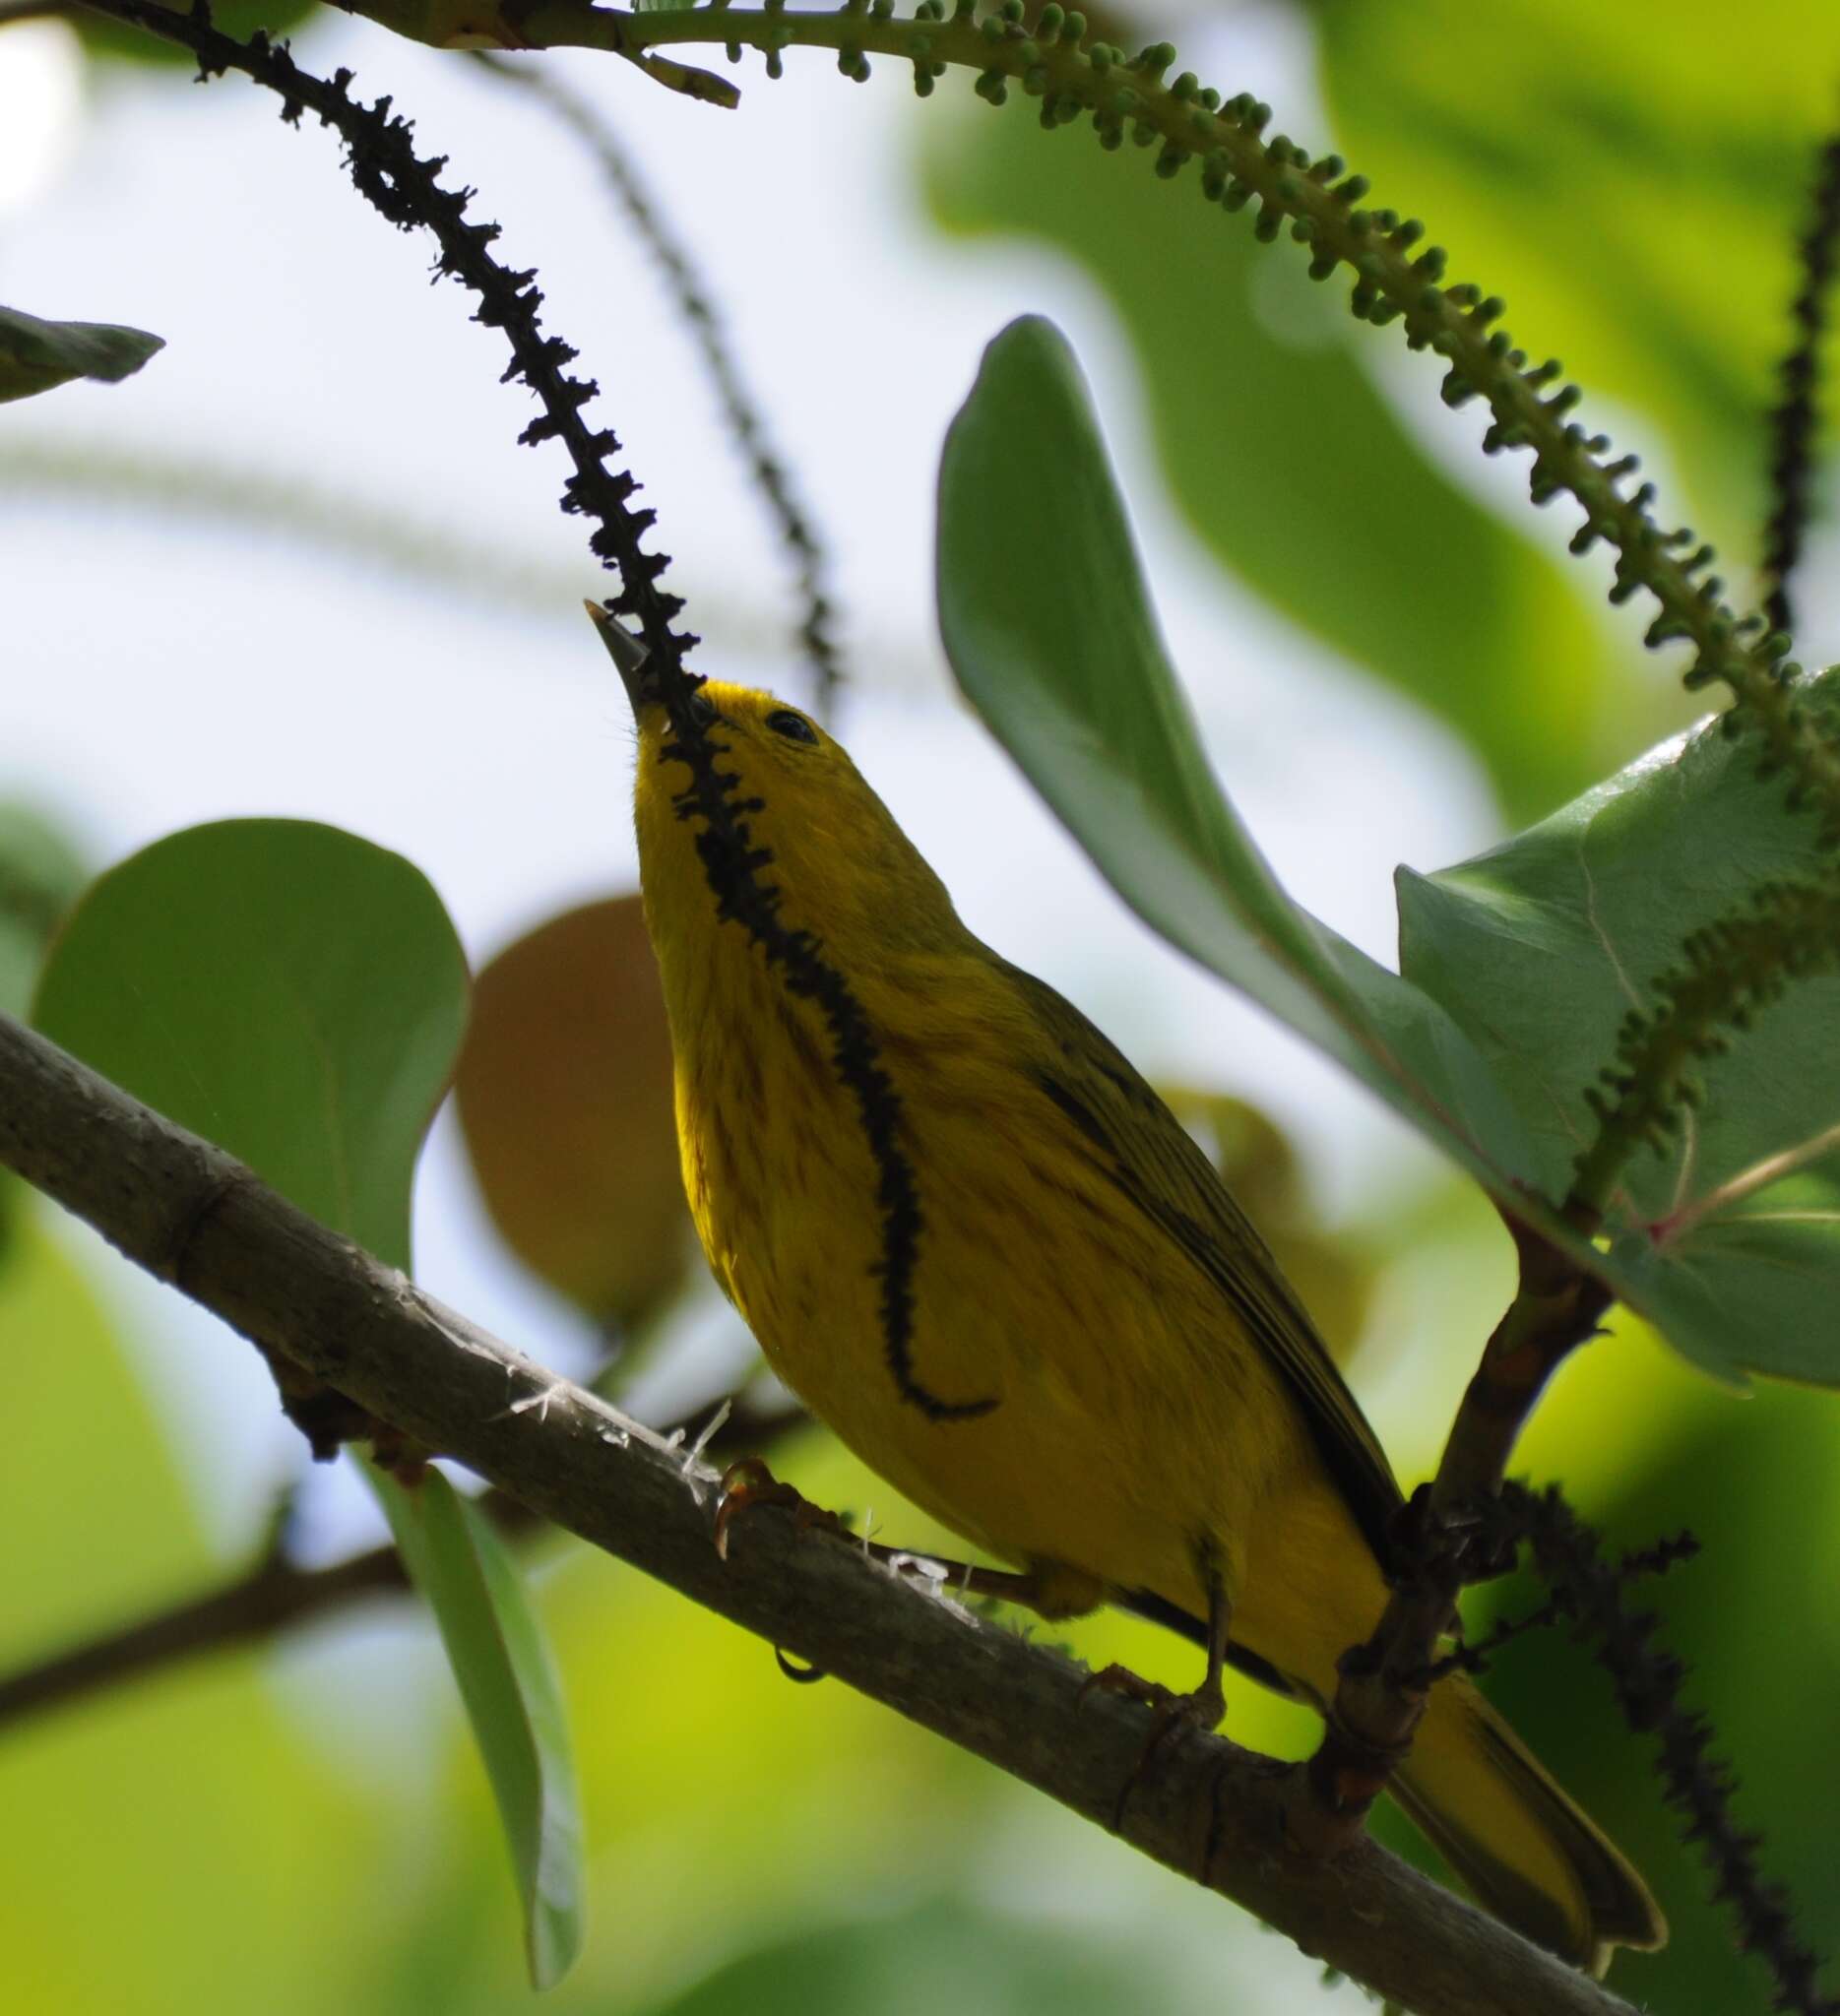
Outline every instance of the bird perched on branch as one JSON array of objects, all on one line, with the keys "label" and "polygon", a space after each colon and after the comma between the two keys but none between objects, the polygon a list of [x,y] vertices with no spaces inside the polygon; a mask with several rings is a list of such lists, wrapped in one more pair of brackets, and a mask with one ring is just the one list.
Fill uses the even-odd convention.
[{"label": "bird perched on branch", "polygon": [[[624,680],[639,732],[635,796],[645,911],[669,1008],[684,1183],[709,1264],[785,1381],[871,1468],[950,1529],[1014,1569],[978,1571],[972,1584],[1060,1619],[1119,1599],[1181,1617],[1208,1652],[1202,1683],[1181,1706],[1207,1728],[1220,1721],[1224,1661],[1322,1709],[1335,1695],[1338,1656],[1370,1633],[1387,1599],[1381,1563],[1401,1496],[1383,1453],[1298,1298],[1203,1152],[1124,1056],[1059,993],[1005,962],[961,923],[946,890],[837,742],[805,715],[759,691],[705,681],[692,698],[766,904],[751,927],[667,715],[642,647],[590,604]],[[1618,1944],[1656,1947],[1667,1928],[1641,1878],[1461,1674],[1438,1682],[1393,1789],[1402,1805],[1489,1908],[1540,1943],[1596,1972]]]}]

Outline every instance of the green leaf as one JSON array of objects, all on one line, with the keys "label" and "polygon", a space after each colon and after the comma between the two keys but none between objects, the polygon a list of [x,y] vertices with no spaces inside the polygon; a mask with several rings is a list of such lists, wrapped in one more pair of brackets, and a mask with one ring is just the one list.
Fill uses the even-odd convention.
[{"label": "green leaf", "polygon": [[939,2010],[1054,2011],[1056,2016],[1105,2016],[1129,2007],[1168,2007],[1183,2001],[1174,1955],[1160,1949],[1052,1918],[1007,1919],[981,1903],[945,1894],[892,1916],[880,1912],[751,1945],[652,2009],[657,2016],[931,2016]]},{"label": "green leaf", "polygon": [[524,1911],[529,1977],[537,1989],[551,1987],[567,1973],[582,1946],[584,1886],[580,1820],[565,1711],[557,1673],[517,1567],[485,1514],[432,1469],[412,1489],[372,1464],[366,1473],[386,1511],[403,1560],[432,1606],[498,1804]]},{"label": "green leaf", "polygon": [[15,801],[0,801],[0,1012],[18,1016],[26,1014],[47,941],[87,879],[80,854],[66,834],[32,807]]},{"label": "green leaf", "polygon": [[[1500,1197],[1557,1204],[1591,1124],[1583,1093],[1615,1055],[1618,1028],[1693,932],[1745,904],[1759,882],[1807,875],[1813,823],[1785,811],[1780,781],[1757,778],[1755,744],[1706,729],[1662,747],[1501,849],[1430,878],[1401,870],[1402,975],[1385,973],[1289,900],[1213,782],[1160,639],[1085,391],[1066,346],[1047,323],[1025,319],[999,335],[947,440],[940,480],[938,598],[946,650],[967,695],[1127,902],[1172,941],[1251,995],[1363,1079]],[[1840,978],[1803,979],[1704,1073],[1706,1095],[1665,1162],[1633,1165],[1609,1217],[1607,1253],[1540,1222],[1690,1357],[1729,1378],[1753,1370],[1823,1382],[1840,1381],[1840,1354],[1827,1313],[1840,1247]],[[1840,727],[1840,675],[1810,687],[1811,704]]]},{"label": "green leaf", "polygon": [[33,1019],[46,1034],[168,1116],[232,1152],[303,1210],[407,1272],[412,1174],[422,1139],[453,1069],[466,1018],[466,964],[449,918],[426,879],[402,857],[329,826],[283,820],[237,820],[194,828],[160,840],[96,879],[66,922],[40,980]]},{"label": "green leaf", "polygon": [[1469,1040],[1431,998],[1367,958],[1289,899],[1217,785],[1160,636],[1124,512],[1076,362],[1060,333],[1041,318],[1019,319],[987,346],[976,385],[947,435],[940,472],[936,587],[942,637],[956,676],[973,705],[1126,902],[1174,944],[1252,996],[1358,1076],[1464,1165],[1501,1187],[1527,1166],[1531,1154],[1521,1128]]},{"label": "green leaf", "polygon": [[1137,161],[1110,157],[1086,141],[1049,137],[1020,108],[928,122],[927,186],[937,217],[961,232],[1027,234],[1066,252],[1101,286],[1126,330],[1142,370],[1157,451],[1175,502],[1221,562],[1295,622],[1440,717],[1477,750],[1513,818],[1538,816],[1589,782],[1629,739],[1621,724],[1630,708],[1650,705],[1624,655],[1612,659],[1582,572],[1531,545],[1519,526],[1502,525],[1428,460],[1368,373],[1376,348],[1398,341],[1356,324],[1345,308],[1346,284],[1312,284],[1303,248],[1257,243],[1249,216],[1219,216],[1191,188],[1170,187]]},{"label": "green leaf", "polygon": [[[239,820],[197,828],[163,839],[97,879],[63,927],[39,984],[35,1021],[47,1034],[157,1108],[231,1151],[301,1208],[407,1272],[412,1173],[426,1128],[453,1071],[468,1008],[466,964],[449,918],[429,883],[404,858],[332,827],[285,820]],[[556,1979],[580,1940],[560,1900],[578,1895],[576,1808],[554,1686],[534,1619],[510,1562],[460,1511],[436,1512],[447,1486],[438,1482],[418,1490],[405,1559],[433,1607],[496,1787],[528,1913],[530,1965],[540,1984]],[[502,1773],[518,1745],[541,1749],[533,1792]],[[380,1486],[401,1539],[405,1508]]]},{"label": "green leaf", "polygon": [[19,310],[0,306],[0,404],[29,397],[80,377],[115,383],[139,370],[153,354],[164,346],[164,339],[129,327],[69,321],[46,321]]},{"label": "green leaf", "polygon": [[[1537,1184],[1551,1198],[1564,1195],[1577,1155],[1596,1130],[1583,1095],[1615,1053],[1618,1026],[1630,1009],[1651,1007],[1653,981],[1680,963],[1682,940],[1725,914],[1742,914],[1760,882],[1805,879],[1815,857],[1813,820],[1786,811],[1781,781],[1756,776],[1757,744],[1706,726],[1650,752],[1538,826],[1473,860],[1428,877],[1399,870],[1402,972],[1448,1008],[1485,1057],[1535,1144]],[[1832,1287],[1840,1262],[1840,977],[1804,978],[1700,1072],[1705,1096],[1661,1156],[1638,1150],[1605,1218],[1618,1289],[1683,1353],[1728,1378],[1750,1370],[1826,1383],[1840,1381],[1840,1346],[1831,1321]],[[1840,676],[1830,672],[1809,688],[1810,709],[1840,729]]]}]

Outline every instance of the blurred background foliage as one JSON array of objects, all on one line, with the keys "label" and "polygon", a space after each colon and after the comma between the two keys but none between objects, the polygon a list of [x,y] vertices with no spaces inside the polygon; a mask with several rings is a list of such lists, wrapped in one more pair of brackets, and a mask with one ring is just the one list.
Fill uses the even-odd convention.
[{"label": "blurred background foliage", "polygon": [[[1314,1974],[1280,1941],[839,1686],[789,1687],[765,1648],[610,1561],[548,1537],[526,1547],[570,1702],[587,1833],[591,1932],[557,2012],[1081,2012],[1307,2007]],[[997,117],[950,93],[919,109],[884,92],[886,151],[918,178],[943,257],[1025,243],[1076,262],[1111,303],[1134,356],[1169,498],[1220,568],[1473,751],[1509,825],[1535,817],[1688,717],[1688,704],[1603,585],[1473,452],[1477,427],[1438,410],[1429,380],[1302,279],[1302,262],[1074,139],[1045,142],[1026,104]],[[1322,0],[1257,8],[1301,58],[1301,102],[1276,119],[1313,149],[1329,142],[1452,251],[1452,274],[1507,295],[1516,331],[1557,351],[1743,578],[1757,549],[1768,406],[1812,152],[1835,115],[1840,30],[1830,10],[1783,1],[1672,9],[1665,34],[1639,10]],[[516,1907],[486,1785],[426,1621],[402,1599],[381,1599],[254,1650],[227,1652],[0,1730],[0,2006],[71,2016],[279,2010],[495,2012],[527,2003]],[[1825,1564],[1840,1430],[1829,1400],[1779,1388],[1735,1404],[1626,1321],[1563,1375],[1521,1452],[1623,1546],[1691,1524],[1707,1552],[1654,1591],[1769,1849],[1817,1947],[1840,1946],[1829,1819],[1807,1775],[1840,1743],[1840,1624]],[[464,1137],[497,1236],[579,1319],[518,1342],[564,1359],[591,1331],[612,1354],[610,1385],[703,1400],[751,1367],[743,1343],[702,1290],[677,1200],[657,998],[629,892],[592,891],[515,941],[473,944],[475,1018],[459,1075]],[[239,1563],[210,1533],[169,1398],[104,1256],[12,1187],[0,1187],[0,1318],[12,1425],[0,1471],[0,1671],[225,1579]],[[1268,1228],[1410,1480],[1433,1461],[1451,1399],[1510,1288],[1507,1247],[1486,1204],[1454,1180],[1380,1185],[1330,1218],[1278,1125],[1245,1098],[1187,1083],[1170,1093]],[[1552,1632],[1505,1654],[1493,1685],[1527,1739],[1643,1864],[1675,1925],[1667,1954],[1620,1960],[1613,1984],[1673,2016],[1763,2006],[1589,1661]],[[37,779],[7,773],[0,814],[0,1003],[17,1011],[84,873],[77,846],[35,807]],[[802,1490],[908,1544],[939,1537],[818,1430],[775,1447]],[[1083,1656],[1180,1680],[1188,1653],[1133,1621],[1104,1617],[1056,1634]],[[112,67],[158,53],[115,29],[85,24],[91,138],[106,145]],[[1229,1718],[1237,1739],[1300,1755],[1310,1719],[1239,1685]],[[1238,10],[1189,7],[1181,20],[1110,10],[1107,32],[1200,41]],[[1805,657],[1840,611],[1810,572]],[[1535,1600],[1514,1584],[1484,1595],[1478,1615]],[[404,545],[406,595],[439,565]],[[295,22],[270,9],[222,16],[231,29]],[[189,87],[171,71],[169,118],[190,116]],[[184,478],[211,509],[212,469],[190,464]],[[720,288],[721,239],[701,246]]]}]

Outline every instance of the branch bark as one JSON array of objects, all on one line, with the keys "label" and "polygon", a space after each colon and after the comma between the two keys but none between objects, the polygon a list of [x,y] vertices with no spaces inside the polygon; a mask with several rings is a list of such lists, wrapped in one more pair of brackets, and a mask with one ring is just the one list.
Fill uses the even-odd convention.
[{"label": "branch bark", "polygon": [[[1093,1822],[1107,1824],[1145,1748],[1142,1708],[1103,1693],[1087,1693],[1074,1664],[922,1591],[838,1536],[799,1532],[792,1516],[765,1507],[735,1523],[725,1561],[710,1541],[714,1470],[566,1380],[557,1378],[298,1211],[222,1151],[174,1126],[18,1022],[0,1016],[0,1161],[104,1233],[126,1256],[426,1446],[452,1455],[532,1509],[1039,1789]],[[1128,1801],[1121,1833],[1139,1851],[1249,1909],[1303,1948],[1424,2016],[1608,2016],[1628,2006],[1364,1839],[1334,1858],[1308,1859],[1284,1845],[1287,1769],[1219,1738],[1194,1735],[1143,1770]]]}]

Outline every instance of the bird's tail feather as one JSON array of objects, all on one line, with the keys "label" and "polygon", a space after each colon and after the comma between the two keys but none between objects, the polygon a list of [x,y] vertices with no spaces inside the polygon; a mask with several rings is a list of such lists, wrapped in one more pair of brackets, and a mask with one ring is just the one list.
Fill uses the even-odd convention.
[{"label": "bird's tail feather", "polygon": [[[1601,1976],[1618,1944],[1651,1951],[1667,1941],[1667,1922],[1638,1873],[1593,1822],[1572,1802],[1465,1676],[1454,1674],[1434,1686],[1411,1754],[1390,1788],[1399,1804],[1486,1908],[1537,1943]],[[1122,1596],[1122,1606],[1205,1645],[1205,1627],[1183,1609],[1144,1591]],[[1311,1695],[1240,1646],[1228,1653],[1233,1664],[1257,1681],[1320,1707]]]},{"label": "bird's tail feather", "polygon": [[1490,1910],[1536,1942],[1601,1977],[1618,1944],[1650,1951],[1666,1942],[1667,1922],[1638,1873],[1594,1823],[1575,1805],[1472,1685],[1458,1674],[1434,1687],[1410,1756],[1392,1784],[1395,1797],[1452,1868]]}]

